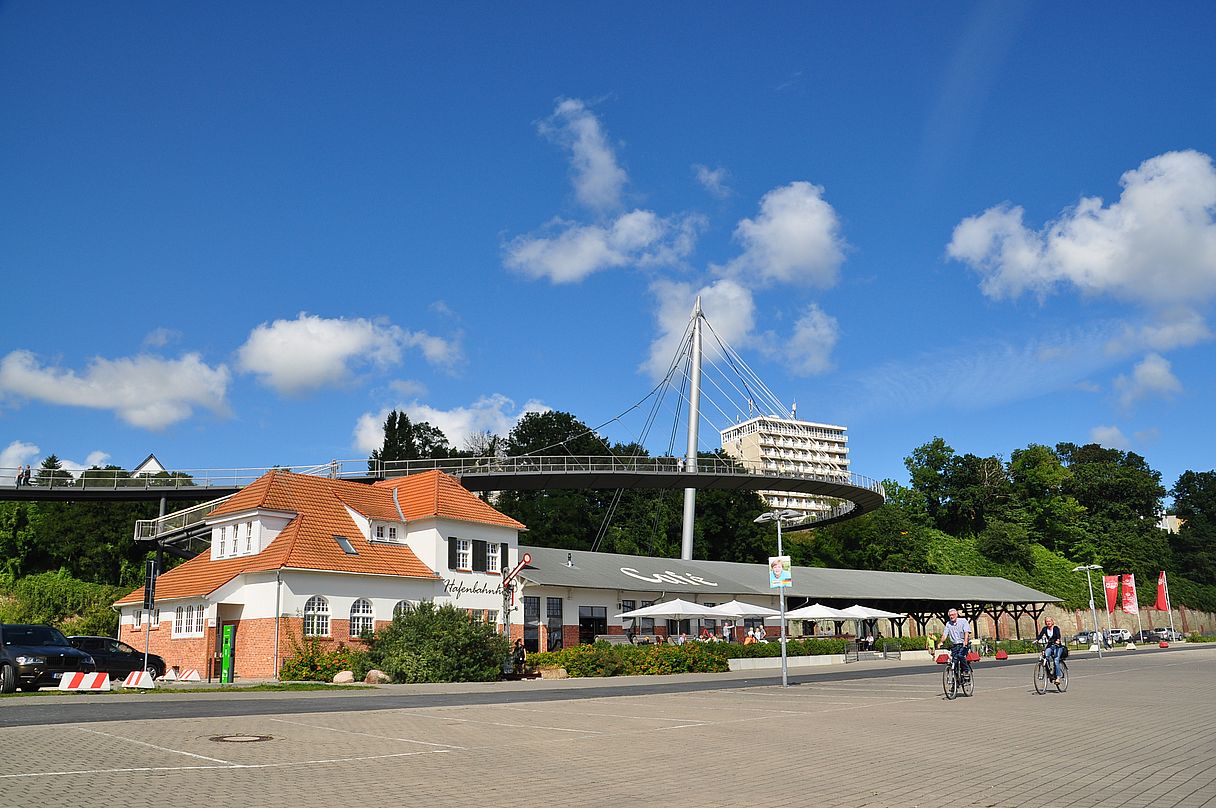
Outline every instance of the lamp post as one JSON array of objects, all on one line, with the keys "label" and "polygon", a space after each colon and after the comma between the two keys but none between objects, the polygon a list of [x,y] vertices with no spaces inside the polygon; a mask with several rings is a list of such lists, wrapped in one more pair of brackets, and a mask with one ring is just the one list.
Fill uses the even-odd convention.
[{"label": "lamp post", "polygon": [[[1096,614],[1096,609],[1093,592],[1091,573],[1094,570],[1103,570],[1102,565],[1091,564],[1089,565],[1081,565],[1073,568],[1073,572],[1086,571],[1089,593],[1089,604],[1091,611],[1091,616],[1094,633],[1098,633],[1099,629]],[[1099,659],[1102,659],[1102,640],[1099,638],[1095,643],[1098,650]]]},{"label": "lamp post", "polygon": [[[804,514],[791,509],[768,511],[755,518],[754,523],[761,524],[769,522],[776,522],[777,528],[777,556],[783,556],[782,531],[782,522],[801,518]],[[784,586],[778,586],[780,611],[780,631],[782,687],[788,687],[788,677],[786,635],[785,600]]]}]

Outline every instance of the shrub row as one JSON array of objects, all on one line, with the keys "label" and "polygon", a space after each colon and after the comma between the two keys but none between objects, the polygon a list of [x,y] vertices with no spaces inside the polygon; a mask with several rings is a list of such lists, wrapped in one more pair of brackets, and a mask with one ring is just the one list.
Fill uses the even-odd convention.
[{"label": "shrub row", "polygon": [[[729,669],[729,659],[737,658],[780,657],[780,643],[773,642],[744,645],[737,643],[707,643],[691,641],[680,645],[673,644],[626,646],[602,642],[591,645],[579,645],[557,651],[530,654],[527,665],[532,668],[564,668],[571,677],[634,675],[659,675],[696,672],[722,672]],[[788,640],[787,647],[789,656],[844,654],[846,641],[833,639]]]}]

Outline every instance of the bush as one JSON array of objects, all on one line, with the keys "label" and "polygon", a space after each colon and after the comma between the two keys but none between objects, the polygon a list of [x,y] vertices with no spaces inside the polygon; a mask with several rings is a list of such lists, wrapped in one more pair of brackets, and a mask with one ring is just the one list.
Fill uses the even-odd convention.
[{"label": "bush", "polygon": [[314,681],[331,682],[336,674],[345,670],[352,670],[357,680],[364,677],[368,668],[366,664],[366,653],[355,649],[349,649],[340,644],[336,649],[329,650],[319,640],[312,638],[301,640],[294,637],[289,637],[292,655],[283,661],[280,671],[280,679],[290,681]]},{"label": "bush", "polygon": [[1216,642],[1216,635],[1205,635],[1197,633],[1192,633],[1186,637],[1187,642],[1194,643],[1207,643]]},{"label": "bush", "polygon": [[509,651],[507,640],[497,633],[494,626],[475,619],[466,612],[451,605],[436,607],[429,602],[407,609],[394,618],[393,622],[371,637],[367,654],[367,664],[384,672],[395,682],[405,683],[491,681],[499,678]]},{"label": "bush", "polygon": [[[773,641],[748,645],[737,643],[714,643],[691,641],[680,645],[673,644],[626,646],[602,642],[591,645],[579,645],[553,652],[535,653],[528,656],[529,668],[564,668],[571,677],[631,675],[661,675],[698,672],[723,672],[729,670],[729,660],[734,658],[780,657],[780,644]],[[845,652],[845,641],[836,639],[788,640],[787,644],[789,656],[840,654]]]},{"label": "bush", "polygon": [[66,634],[88,634],[114,636],[118,627],[118,615],[110,607],[113,602],[129,592],[126,588],[85,582],[71,577],[64,571],[26,576],[15,580],[9,579],[0,584],[0,623],[43,623],[56,626]]}]

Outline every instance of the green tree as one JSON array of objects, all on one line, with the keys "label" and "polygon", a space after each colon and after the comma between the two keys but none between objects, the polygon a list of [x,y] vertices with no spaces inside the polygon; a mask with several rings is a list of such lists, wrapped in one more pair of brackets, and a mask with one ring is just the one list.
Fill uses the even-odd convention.
[{"label": "green tree", "polygon": [[1052,448],[1032,443],[1027,448],[1014,450],[1008,465],[1014,499],[1026,517],[1025,522],[1036,539],[1050,549],[1068,553],[1090,547],[1084,525],[1085,508],[1064,490],[1072,482],[1072,474]]},{"label": "green tree", "polygon": [[955,451],[940,437],[934,437],[931,441],[916,448],[912,452],[904,461],[905,466],[909,471],[911,487],[923,497],[926,512],[935,523],[939,524],[939,516],[949,496],[946,490],[946,470],[955,457]]},{"label": "green tree", "polygon": [[372,452],[368,462],[369,471],[375,472],[381,469],[383,463],[423,459],[441,459],[449,456],[450,450],[448,439],[441,430],[424,421],[414,424],[406,413],[393,410],[386,419],[384,426],[384,440],[381,448]]},{"label": "green tree", "polygon": [[1174,500],[1174,513],[1184,521],[1178,533],[1170,535],[1169,539],[1173,552],[1174,570],[1202,584],[1216,584],[1216,471],[1196,472],[1188,470],[1179,477],[1170,492]]}]

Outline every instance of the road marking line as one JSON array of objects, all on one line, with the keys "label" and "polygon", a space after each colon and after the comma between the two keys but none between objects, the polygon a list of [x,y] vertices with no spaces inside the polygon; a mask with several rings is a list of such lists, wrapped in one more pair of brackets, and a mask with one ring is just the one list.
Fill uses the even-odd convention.
[{"label": "road marking line", "polygon": [[88,729],[81,727],[76,727],[79,731],[91,734],[99,735],[163,751],[187,756],[216,763],[225,764],[230,766],[235,764],[230,761],[220,759],[160,746],[142,741],[96,730]]},{"label": "road marking line", "polygon": [[137,767],[49,772],[36,772],[0,775],[0,779],[44,777],[84,774],[136,773],[147,772],[207,770],[268,769],[334,763],[359,762],[382,759],[446,753],[452,750],[438,749],[403,753],[397,753],[381,755],[343,758],[335,758],[260,764],[235,764],[207,766],[147,767]]},{"label": "road marking line", "polygon": [[422,741],[413,739],[394,737],[341,729],[271,717],[270,721],[333,732],[368,737],[377,739],[388,740],[455,749],[465,749],[465,747],[457,745]]},{"label": "road marking line", "polygon": [[409,717],[427,718],[435,720],[482,724],[515,728],[535,729],[600,735],[605,734],[599,731],[537,725],[518,724],[452,717],[446,716],[429,715],[418,712],[412,712]]},{"label": "road marking line", "polygon": [[[651,716],[637,716],[620,714],[579,712],[574,714],[575,716],[604,717],[609,717],[639,720],[658,721],[683,721],[696,720],[698,719],[676,718],[671,718]],[[541,713],[545,713],[559,716],[568,715],[558,711],[515,707],[509,706],[504,709],[516,711]]]}]

